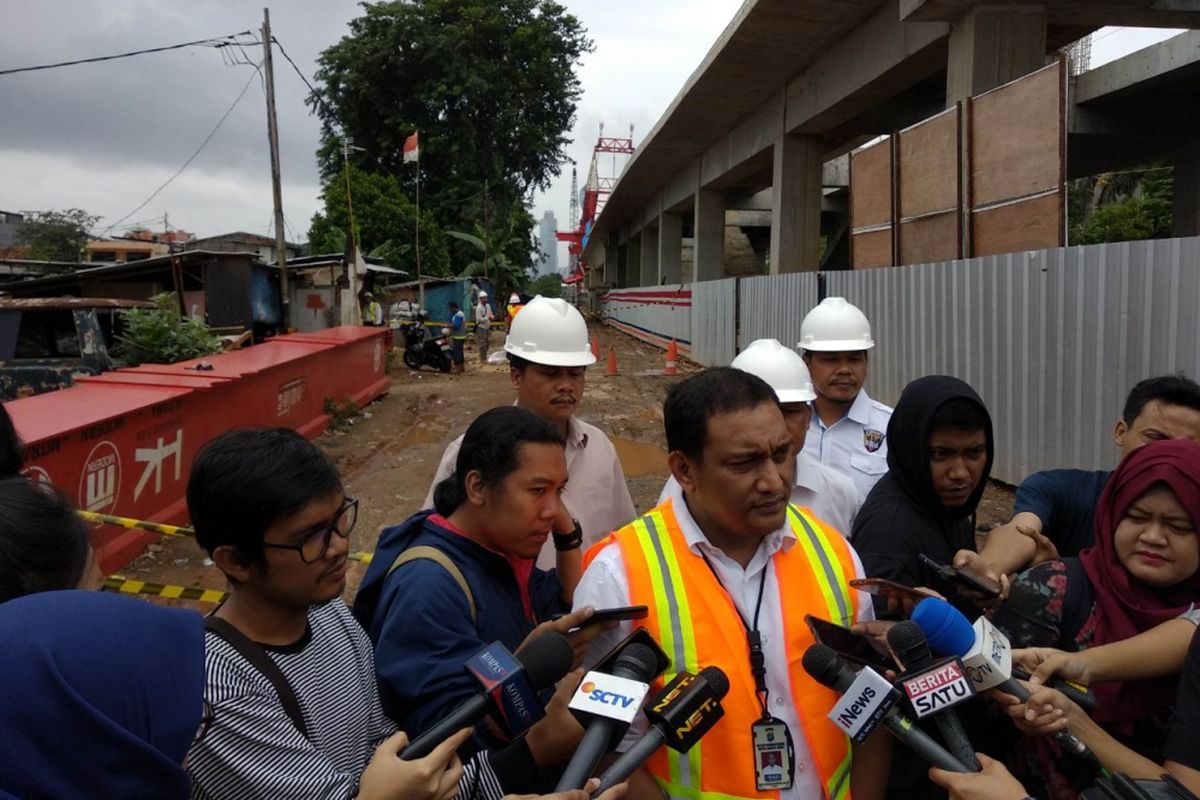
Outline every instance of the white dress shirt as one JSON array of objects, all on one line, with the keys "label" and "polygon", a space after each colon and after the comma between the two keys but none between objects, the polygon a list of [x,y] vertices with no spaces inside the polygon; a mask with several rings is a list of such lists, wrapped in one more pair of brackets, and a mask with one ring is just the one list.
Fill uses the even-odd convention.
[{"label": "white dress shirt", "polygon": [[[832,527],[845,537],[849,538],[854,519],[864,499],[850,479],[833,468],[819,464],[811,455],[803,451],[796,456],[794,483],[789,499],[792,504],[807,508],[819,519]],[[661,505],[680,486],[672,474],[666,482],[657,502]]]},{"label": "white dress shirt", "polygon": [[888,471],[886,432],[893,408],[871,399],[865,390],[861,390],[844,417],[829,426],[825,425],[814,408],[803,450],[821,464],[837,469],[852,480],[864,500],[877,481]]},{"label": "white dress shirt", "polygon": [[[781,792],[781,800],[807,800],[824,797],[824,788],[804,736],[804,729],[792,701],[789,666],[796,671],[804,669],[799,662],[789,665],[783,634],[784,628],[778,588],[772,557],[780,549],[787,551],[797,543],[787,523],[779,530],[766,536],[747,567],[743,567],[709,542],[692,517],[677,483],[670,493],[676,518],[690,551],[707,557],[739,612],[752,624],[763,569],[768,570],[758,624],[766,659],[769,713],[787,724],[795,744],[795,779],[792,789]],[[597,609],[627,606],[631,604],[629,584],[619,544],[613,543],[602,549],[585,572],[574,594],[574,609],[590,605]],[[589,646],[587,664],[593,663],[633,631],[633,621],[624,621],[617,628],[596,637]],[[624,749],[648,729],[648,725],[643,714],[635,720],[619,749]],[[866,594],[859,596],[859,607],[855,623],[874,620],[873,606]],[[846,580],[865,576],[858,556],[851,547],[855,573]],[[791,609],[792,613],[828,616],[825,609]],[[745,731],[747,751],[751,749],[750,730]]]},{"label": "white dress shirt", "polygon": [[[616,451],[610,440],[597,428],[573,416],[569,419],[566,446],[566,456],[569,481],[562,495],[565,507],[582,528],[584,552],[601,539],[635,519],[637,515]],[[462,440],[461,435],[447,446],[431,486],[424,501],[423,508],[432,508],[434,491],[438,483],[453,474]],[[546,543],[537,560],[537,567],[546,570],[553,569],[557,562],[552,537]]]}]

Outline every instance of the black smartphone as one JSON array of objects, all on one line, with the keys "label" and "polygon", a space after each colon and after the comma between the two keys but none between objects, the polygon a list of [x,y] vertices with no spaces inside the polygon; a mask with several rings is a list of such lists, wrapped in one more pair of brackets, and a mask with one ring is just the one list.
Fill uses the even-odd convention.
[{"label": "black smartphone", "polygon": [[[648,616],[648,607],[644,605],[621,607],[603,609],[596,609],[591,617],[582,623],[581,627],[611,621],[622,621],[643,619]],[[560,619],[566,614],[557,614],[552,617],[552,621]]]},{"label": "black smartphone", "polygon": [[805,620],[816,641],[831,648],[844,658],[859,665],[872,667],[881,674],[886,670],[899,670],[889,655],[876,647],[870,638],[854,632],[850,629],[811,615],[806,615]]},{"label": "black smartphone", "polygon": [[968,569],[957,569],[948,565],[941,564],[924,554],[919,554],[919,558],[923,564],[947,580],[955,582],[964,587],[980,593],[989,598],[995,598],[1000,596],[1002,587],[999,583],[985,576]]}]

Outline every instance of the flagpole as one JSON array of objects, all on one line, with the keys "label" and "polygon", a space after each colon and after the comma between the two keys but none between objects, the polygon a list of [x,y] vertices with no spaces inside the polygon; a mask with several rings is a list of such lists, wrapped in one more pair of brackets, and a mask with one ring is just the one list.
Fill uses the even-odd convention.
[{"label": "flagpole", "polygon": [[419,301],[422,309],[426,309],[424,287],[421,272],[420,249],[420,238],[419,234],[420,220],[420,154],[418,149],[417,157],[416,161],[417,165],[416,180],[416,213],[415,236],[416,266],[419,296]]}]

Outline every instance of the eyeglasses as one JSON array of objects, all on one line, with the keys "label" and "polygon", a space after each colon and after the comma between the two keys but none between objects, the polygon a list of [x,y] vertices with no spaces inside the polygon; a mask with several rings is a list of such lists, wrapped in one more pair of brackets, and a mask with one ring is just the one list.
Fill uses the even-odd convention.
[{"label": "eyeglasses", "polygon": [[299,544],[281,544],[264,542],[262,546],[266,548],[293,550],[298,552],[304,563],[311,564],[321,560],[327,551],[334,533],[346,539],[356,524],[358,509],[358,499],[347,498],[331,521],[311,529]]}]

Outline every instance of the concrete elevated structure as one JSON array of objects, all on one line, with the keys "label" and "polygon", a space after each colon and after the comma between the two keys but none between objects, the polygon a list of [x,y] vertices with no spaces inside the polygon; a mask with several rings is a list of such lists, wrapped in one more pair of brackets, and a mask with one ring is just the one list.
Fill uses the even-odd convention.
[{"label": "concrete elevated structure", "polygon": [[[635,286],[709,280],[753,272],[785,273],[847,266],[847,152],[875,137],[910,125],[962,100],[1031,72],[1056,57],[1060,48],[1105,25],[1200,29],[1200,0],[1112,0],[1024,2],[953,0],[747,0],[629,162],[594,227],[586,253],[590,286]],[[1193,31],[1073,79],[1069,117],[1068,177],[1076,177],[1165,158],[1177,164],[1177,235],[1200,234],[1200,146],[1189,120],[1200,94],[1200,34]]]}]

